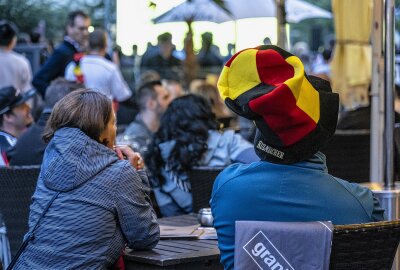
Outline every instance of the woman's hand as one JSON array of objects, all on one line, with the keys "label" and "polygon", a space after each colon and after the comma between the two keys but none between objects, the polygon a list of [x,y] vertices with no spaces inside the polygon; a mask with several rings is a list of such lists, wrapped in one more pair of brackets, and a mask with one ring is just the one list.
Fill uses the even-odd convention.
[{"label": "woman's hand", "polygon": [[124,159],[128,160],[133,167],[138,170],[143,169],[144,167],[144,163],[143,159],[139,153],[138,152],[134,152],[129,146],[125,145],[117,145],[113,147],[119,158],[120,159]]}]

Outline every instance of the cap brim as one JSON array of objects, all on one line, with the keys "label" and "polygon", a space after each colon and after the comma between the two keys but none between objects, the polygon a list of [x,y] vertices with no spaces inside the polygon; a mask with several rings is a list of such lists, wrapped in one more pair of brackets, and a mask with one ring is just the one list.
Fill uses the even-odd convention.
[{"label": "cap brim", "polygon": [[31,98],[37,93],[36,89],[32,89],[28,91],[23,95],[18,95],[16,99],[9,105],[4,108],[0,111],[0,115],[5,113],[11,110],[11,109],[24,103]]},{"label": "cap brim", "polygon": [[30,89],[32,90],[28,90],[25,94],[21,95],[19,95],[15,102],[9,105],[10,109],[15,107],[24,103],[31,98],[36,94],[36,89]]}]

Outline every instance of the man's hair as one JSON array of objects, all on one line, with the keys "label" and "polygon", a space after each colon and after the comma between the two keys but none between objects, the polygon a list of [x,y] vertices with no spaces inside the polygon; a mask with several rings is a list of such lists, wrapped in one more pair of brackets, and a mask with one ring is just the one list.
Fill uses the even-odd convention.
[{"label": "man's hair", "polygon": [[158,36],[158,44],[167,43],[167,42],[170,43],[172,42],[172,37],[171,33],[167,32],[164,33]]},{"label": "man's hair", "polygon": [[107,39],[106,34],[103,30],[99,29],[97,29],[95,30],[89,34],[89,48],[92,50],[101,50],[106,48],[106,43]]},{"label": "man's hair", "polygon": [[100,143],[99,138],[101,133],[105,130],[113,112],[111,100],[101,93],[100,92],[88,89],[80,89],[70,93],[63,98],[55,105],[48,121],[47,122],[43,136],[44,142],[49,142],[53,137],[56,131],[64,127],[78,128],[92,139]]},{"label": "man's hair", "polygon": [[77,11],[73,11],[68,14],[66,22],[66,26],[74,26],[75,20],[75,18],[80,16],[86,19],[89,19],[89,15],[83,11],[81,10],[75,10]]},{"label": "man's hair", "polygon": [[78,89],[82,87],[80,84],[66,80],[65,78],[60,77],[58,78],[57,78],[51,82],[50,86],[47,87],[45,96],[44,107],[52,109],[58,101],[71,92]]},{"label": "man's hair", "polygon": [[0,115],[0,127],[3,127],[4,117],[4,115],[8,115],[12,114],[12,110],[9,111],[4,113]]},{"label": "man's hair", "polygon": [[18,31],[17,28],[14,23],[11,22],[6,20],[1,20],[0,23],[0,46],[7,46],[11,43],[13,39],[17,34]]},{"label": "man's hair", "polygon": [[146,108],[146,104],[148,100],[148,99],[152,99],[156,100],[157,98],[157,93],[155,89],[155,86],[162,86],[162,85],[161,81],[156,80],[158,81],[152,81],[144,83],[137,91],[136,96],[136,101],[140,111],[144,111]]}]

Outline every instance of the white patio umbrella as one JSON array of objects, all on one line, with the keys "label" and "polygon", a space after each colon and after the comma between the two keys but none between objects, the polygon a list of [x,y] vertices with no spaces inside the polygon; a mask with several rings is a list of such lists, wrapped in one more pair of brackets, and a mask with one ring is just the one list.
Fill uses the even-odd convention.
[{"label": "white patio umbrella", "polygon": [[[274,0],[225,0],[224,2],[227,9],[231,12],[234,19],[254,18],[259,17],[276,17],[276,6]],[[299,0],[286,0],[286,18],[287,22],[292,23],[297,23],[305,19],[314,18],[332,18],[331,12],[327,11],[312,4]]]},{"label": "white patio umbrella", "polygon": [[184,22],[205,21],[219,23],[234,20],[226,11],[211,0],[193,0],[191,1],[186,1],[176,6],[168,11],[157,17],[153,19],[153,23],[179,22]]}]

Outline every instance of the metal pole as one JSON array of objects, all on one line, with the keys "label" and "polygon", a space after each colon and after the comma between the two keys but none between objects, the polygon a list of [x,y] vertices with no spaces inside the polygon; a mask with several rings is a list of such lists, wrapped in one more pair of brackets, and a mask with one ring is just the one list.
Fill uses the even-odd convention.
[{"label": "metal pole", "polygon": [[286,27],[286,13],[285,0],[276,0],[276,9],[277,29],[277,37],[278,37],[277,41],[277,45],[283,49],[287,49]]},{"label": "metal pole", "polygon": [[386,23],[385,32],[385,117],[384,134],[385,144],[384,142],[385,152],[384,160],[385,168],[385,172],[384,176],[385,188],[394,188],[393,158],[394,142],[393,138],[394,122],[394,0],[385,0],[385,19]]},{"label": "metal pole", "polygon": [[384,178],[383,175],[383,135],[384,113],[384,68],[384,43],[383,32],[384,16],[383,18],[384,9],[383,0],[373,0],[373,18],[371,30],[372,54],[372,69],[371,92],[370,91],[371,99],[371,126],[370,130],[371,134],[370,149],[370,182],[377,182],[382,183]]}]

